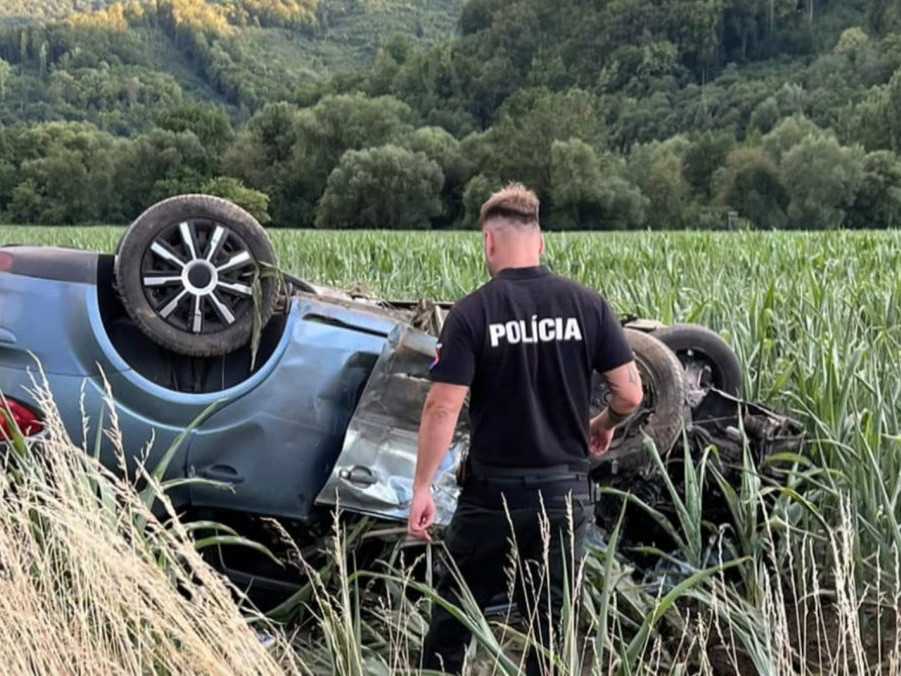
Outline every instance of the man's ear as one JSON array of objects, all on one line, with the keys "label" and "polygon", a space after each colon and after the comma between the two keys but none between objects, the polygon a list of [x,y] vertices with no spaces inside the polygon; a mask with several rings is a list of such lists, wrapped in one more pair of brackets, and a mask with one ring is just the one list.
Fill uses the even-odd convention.
[{"label": "man's ear", "polygon": [[539,232],[540,242],[539,255],[542,256],[545,254],[546,249],[545,238],[543,232]]},{"label": "man's ear", "polygon": [[483,230],[484,242],[484,246],[486,257],[490,257],[494,255],[495,247],[495,242],[494,233],[487,228]]}]

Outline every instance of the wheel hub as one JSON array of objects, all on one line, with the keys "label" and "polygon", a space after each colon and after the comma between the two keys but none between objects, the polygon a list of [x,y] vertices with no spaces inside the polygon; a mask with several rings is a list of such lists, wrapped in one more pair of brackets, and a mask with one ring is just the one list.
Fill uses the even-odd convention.
[{"label": "wheel hub", "polygon": [[202,261],[195,261],[186,266],[183,275],[183,283],[188,292],[196,296],[205,296],[210,294],[218,283],[218,275],[216,270],[209,262]]}]

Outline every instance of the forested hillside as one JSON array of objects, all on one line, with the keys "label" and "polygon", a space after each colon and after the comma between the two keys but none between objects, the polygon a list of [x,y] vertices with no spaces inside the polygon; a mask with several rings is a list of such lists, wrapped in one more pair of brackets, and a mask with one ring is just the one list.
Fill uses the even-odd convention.
[{"label": "forested hillside", "polygon": [[[901,6],[891,0],[598,0],[481,0],[429,2],[425,0],[137,0],[56,20],[8,21],[0,31],[0,211],[7,221],[56,223],[127,220],[160,196],[192,190],[214,191],[243,201],[281,226],[356,227],[455,227],[471,225],[480,200],[506,180],[522,180],[540,191],[547,225],[557,228],[723,227],[737,222],[759,227],[884,227],[898,224],[901,213]],[[44,16],[62,15],[67,2],[44,0]]]},{"label": "forested hillside", "polygon": [[7,25],[22,25],[59,20],[78,12],[87,12],[104,8],[116,0],[1,0],[0,5],[0,26]]}]

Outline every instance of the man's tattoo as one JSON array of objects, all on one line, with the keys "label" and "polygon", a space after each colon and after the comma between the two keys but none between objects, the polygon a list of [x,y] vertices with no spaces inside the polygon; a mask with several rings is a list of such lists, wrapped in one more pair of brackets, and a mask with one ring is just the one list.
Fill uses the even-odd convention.
[{"label": "man's tattoo", "polygon": [[634,363],[629,365],[628,372],[628,379],[630,384],[638,384],[640,381],[639,373]]}]

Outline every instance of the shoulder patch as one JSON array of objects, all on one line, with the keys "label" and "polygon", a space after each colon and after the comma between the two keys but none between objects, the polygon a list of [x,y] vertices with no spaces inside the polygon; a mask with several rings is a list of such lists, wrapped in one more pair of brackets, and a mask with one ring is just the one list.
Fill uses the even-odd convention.
[{"label": "shoulder patch", "polygon": [[436,354],[434,360],[429,367],[430,370],[434,369],[440,362],[440,353],[443,346],[439,341],[436,346]]}]

